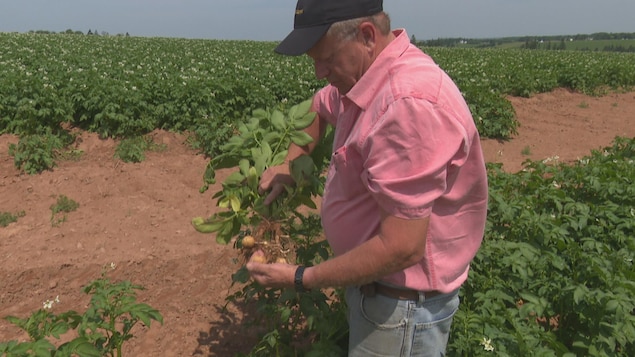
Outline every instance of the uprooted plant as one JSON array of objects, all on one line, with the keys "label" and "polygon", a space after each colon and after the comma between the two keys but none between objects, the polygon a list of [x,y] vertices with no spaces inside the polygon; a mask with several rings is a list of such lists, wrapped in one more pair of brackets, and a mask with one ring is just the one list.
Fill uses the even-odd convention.
[{"label": "uprooted plant", "polygon": [[290,289],[264,288],[250,280],[244,264],[257,249],[264,252],[263,263],[292,263],[311,265],[328,258],[330,252],[325,240],[321,238],[320,218],[310,209],[317,209],[312,197],[321,195],[324,182],[320,177],[329,156],[331,135],[327,135],[310,156],[301,156],[289,163],[291,174],[297,185],[287,187],[285,192],[268,206],[263,203],[265,196],[258,193],[258,183],[263,172],[269,167],[284,163],[291,142],[302,147],[314,140],[302,131],[313,122],[315,115],[309,111],[311,101],[307,100],[288,109],[256,110],[250,119],[238,125],[234,135],[222,148],[222,153],[210,161],[205,174],[203,192],[216,182],[216,170],[228,168],[237,169],[222,182],[222,189],[214,194],[218,206],[224,209],[208,218],[196,217],[191,222],[199,232],[216,233],[217,243],[225,244],[233,243],[238,252],[235,260],[241,266],[232,277],[233,284],[242,284],[242,289],[228,296],[227,302],[254,302],[260,314],[249,325],[264,326],[260,341],[250,352],[250,356],[297,355],[316,353],[320,355],[341,355],[345,348],[347,333],[343,303],[338,290],[328,292],[314,291],[300,295]]}]

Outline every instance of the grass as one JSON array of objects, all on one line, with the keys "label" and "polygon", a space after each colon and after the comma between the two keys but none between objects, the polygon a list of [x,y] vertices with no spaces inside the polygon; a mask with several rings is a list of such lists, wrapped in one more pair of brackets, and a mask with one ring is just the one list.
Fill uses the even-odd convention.
[{"label": "grass", "polygon": [[20,211],[20,212],[14,214],[10,212],[0,212],[0,227],[7,227],[8,225],[12,223],[17,222],[18,218],[25,216],[25,212],[24,211]]},{"label": "grass", "polygon": [[115,151],[115,157],[120,159],[125,162],[130,162],[137,163],[145,160],[145,151],[151,151],[160,152],[165,150],[168,147],[164,144],[158,144],[154,143],[151,137],[138,136],[124,139],[120,142]]},{"label": "grass", "polygon": [[66,221],[66,213],[76,211],[80,204],[64,195],[60,195],[57,199],[56,203],[50,206],[50,208],[52,213],[51,218],[51,222],[53,226],[57,226],[61,223]]},{"label": "grass", "polygon": [[529,146],[525,146],[521,151],[521,154],[525,156],[527,156],[531,155],[531,150]]}]

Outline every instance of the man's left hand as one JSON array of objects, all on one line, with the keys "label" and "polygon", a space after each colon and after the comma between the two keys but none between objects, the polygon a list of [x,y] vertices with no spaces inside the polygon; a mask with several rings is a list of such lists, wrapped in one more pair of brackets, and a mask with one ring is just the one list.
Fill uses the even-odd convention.
[{"label": "man's left hand", "polygon": [[294,265],[282,263],[273,263],[269,264],[263,263],[264,252],[259,250],[253,253],[246,267],[253,279],[262,286],[278,288],[287,287],[294,287],[294,278],[297,265]]}]

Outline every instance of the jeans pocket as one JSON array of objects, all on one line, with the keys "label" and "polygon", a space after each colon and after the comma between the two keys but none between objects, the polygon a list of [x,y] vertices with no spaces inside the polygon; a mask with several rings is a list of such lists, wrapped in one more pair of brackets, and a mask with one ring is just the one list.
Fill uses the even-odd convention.
[{"label": "jeans pocket", "polygon": [[417,323],[414,324],[414,332],[412,336],[411,347],[411,356],[444,356],[454,315],[455,315],[459,307],[459,298],[457,292],[441,299],[432,301],[425,301],[429,303],[426,307],[417,308],[415,314]]},{"label": "jeans pocket", "polygon": [[403,302],[380,295],[369,297],[362,294],[360,301],[360,311],[365,320],[379,329],[395,329],[404,328],[407,322],[407,308]]}]

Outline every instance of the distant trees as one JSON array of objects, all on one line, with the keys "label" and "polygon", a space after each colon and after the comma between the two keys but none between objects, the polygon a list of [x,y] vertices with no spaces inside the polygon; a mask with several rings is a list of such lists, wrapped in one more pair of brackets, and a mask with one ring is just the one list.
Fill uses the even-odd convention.
[{"label": "distant trees", "polygon": [[[631,39],[625,38],[604,39],[599,39],[595,37],[591,38],[587,37],[582,38],[578,36],[563,36],[557,41],[546,41],[527,38],[520,48],[534,50],[566,50],[589,51],[620,52],[635,52],[635,47]],[[620,43],[621,41],[631,40],[625,45]],[[567,46],[567,42],[571,43],[571,45]],[[597,41],[604,41],[601,44]],[[611,43],[606,44],[607,40]],[[592,46],[593,42],[597,45]]]},{"label": "distant trees", "polygon": [[67,29],[67,30],[63,32],[64,34],[75,35],[83,35],[83,32],[81,31],[75,31],[71,29]]},{"label": "distant trees", "polygon": [[418,45],[433,47],[468,47],[483,48],[494,47],[502,44],[506,41],[503,39],[477,39],[455,38],[440,38],[436,39],[421,41],[417,41]]},{"label": "distant trees", "polygon": [[108,36],[109,34],[108,32],[104,31],[101,32],[101,33],[96,29],[93,31],[92,31],[89,29],[87,33],[87,35],[91,35],[100,36],[98,35],[104,36]]},{"label": "distant trees", "polygon": [[538,41],[535,39],[528,39],[524,42],[526,43],[520,48],[529,49],[537,49],[538,47]]},{"label": "distant trees", "polygon": [[[109,32],[103,31],[99,32],[96,28],[95,30],[90,29],[85,33],[85,35],[98,36],[110,36]],[[62,32],[59,32],[59,34],[72,35],[84,35],[84,33],[84,32],[77,30],[72,30],[70,28]],[[53,31],[43,30],[31,30],[27,33],[36,34],[57,34]],[[126,33],[120,33],[115,36],[130,37],[130,35],[127,31]]]},{"label": "distant trees", "polygon": [[635,52],[635,46],[631,45],[627,47],[626,46],[616,45],[609,45],[604,47],[603,51],[620,52]]},{"label": "distant trees", "polygon": [[44,30],[30,30],[29,33],[42,34],[54,34],[55,32]]},{"label": "distant trees", "polygon": [[[599,33],[568,35],[507,37],[483,39],[451,38],[441,38],[429,40],[416,40],[416,45],[420,46],[435,47],[462,47],[479,48],[498,47],[503,45],[507,48],[518,48],[536,50],[566,50],[589,51],[634,52],[635,52],[635,33],[615,33],[597,32]],[[413,35],[411,41],[415,40]]]}]

